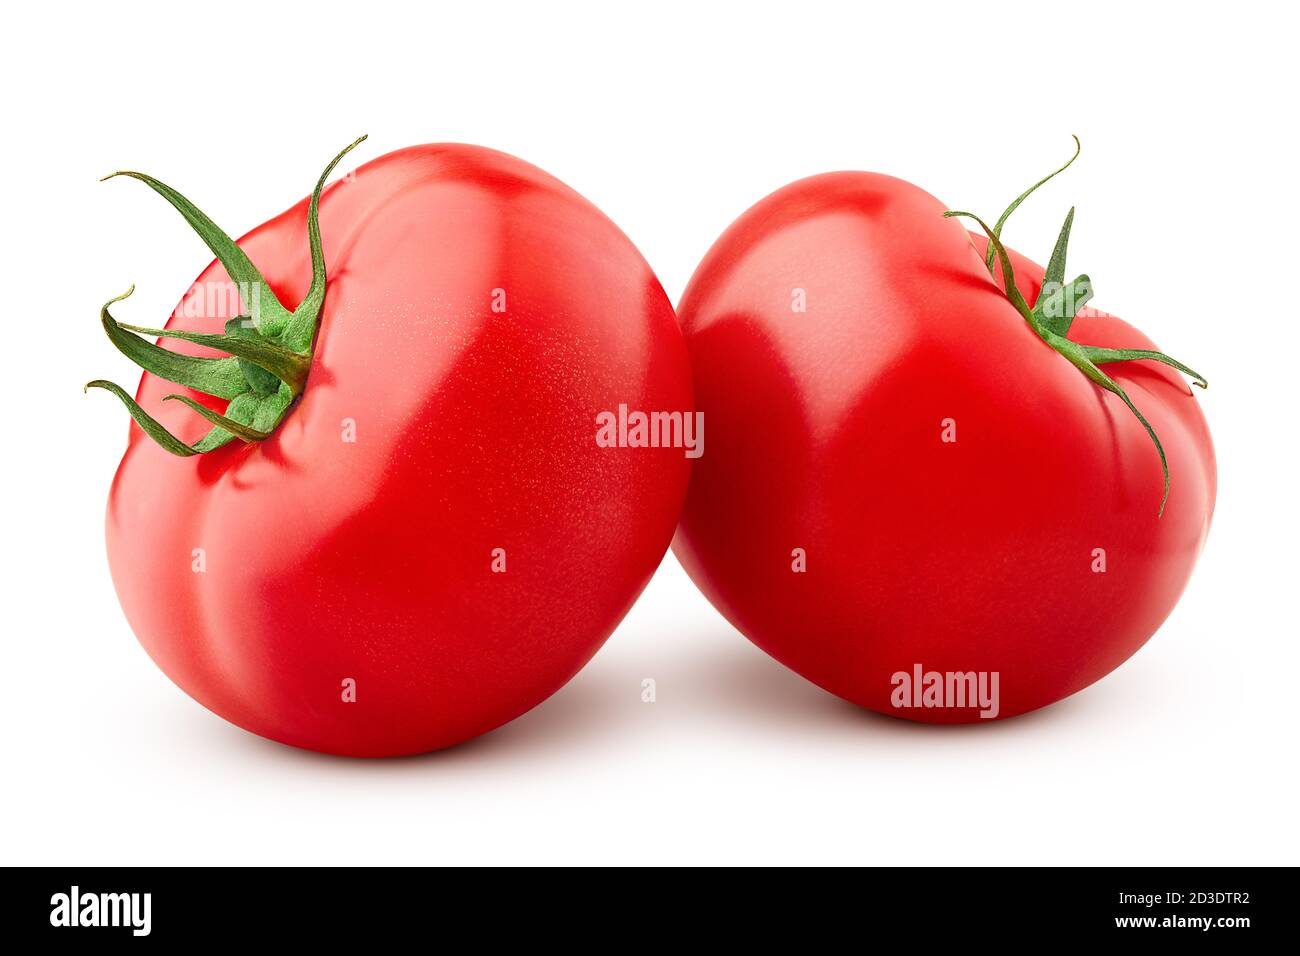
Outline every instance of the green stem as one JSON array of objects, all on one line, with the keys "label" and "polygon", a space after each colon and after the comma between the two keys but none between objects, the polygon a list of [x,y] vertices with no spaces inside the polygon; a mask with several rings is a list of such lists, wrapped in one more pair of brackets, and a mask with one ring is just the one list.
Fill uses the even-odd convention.
[{"label": "green stem", "polygon": [[[1002,229],[1008,219],[1024,201],[1040,187],[1071,166],[1078,157],[1081,151],[1081,144],[1078,137],[1072,134],[1076,147],[1074,154],[1065,164],[1041,179],[1018,196],[1004,211],[998,219],[991,235],[995,235],[1000,238]],[[991,273],[993,268],[994,254],[991,248],[986,253],[985,265]]]},{"label": "green stem", "polygon": [[[319,201],[327,179],[343,157],[367,138],[363,135],[334,157],[318,179],[309,204],[307,230],[313,270],[311,285],[300,305],[291,313],[281,304],[245,252],[203,212],[173,188],[146,174],[127,170],[114,173],[104,179],[124,176],[142,181],[176,208],[217,258],[233,281],[239,284],[245,310],[252,312],[254,323],[233,319],[221,335],[119,324],[110,313],[109,307],[131,295],[135,287],[107,302],[101,310],[101,325],[114,346],[148,373],[229,403],[223,415],[184,395],[168,395],[164,400],[179,400],[214,425],[210,433],[191,446],[184,443],[153,418],[120,387],[106,380],[94,380],[85,387],[105,389],[116,395],[145,433],[167,451],[183,458],[212,451],[237,438],[249,443],[268,439],[306,387],[316,331],[327,288],[326,264],[319,223]],[[227,353],[221,358],[191,356],[173,352],[139,336],[187,341]]]},{"label": "green stem", "polygon": [[1036,335],[1099,387],[1116,395],[1143,426],[1157,451],[1162,466],[1163,490],[1157,515],[1162,516],[1170,492],[1170,478],[1166,454],[1155,430],[1121,386],[1100,369],[1097,365],[1136,360],[1151,360],[1164,363],[1191,377],[1202,389],[1208,385],[1203,376],[1165,354],[1154,350],[1106,348],[1082,345],[1069,340],[1066,336],[1079,309],[1092,297],[1092,285],[1087,276],[1081,276],[1068,285],[1064,285],[1065,265],[1069,237],[1074,217],[1073,207],[1068,213],[1051,255],[1038,300],[1031,309],[1016,285],[1012,264],[1000,237],[1001,229],[1011,213],[1037,188],[1070,165],[1079,154],[1076,136],[1076,152],[1069,162],[1022,193],[992,227],[973,213],[951,210],[944,213],[945,217],[966,217],[977,223],[989,239],[985,263],[992,275],[995,258],[1000,263],[1006,296]]},{"label": "green stem", "polygon": [[291,319],[285,336],[286,340],[301,348],[310,349],[315,330],[317,316],[323,303],[326,289],[326,273],[323,249],[319,226],[319,201],[327,178],[340,161],[353,149],[367,139],[367,135],[362,135],[336,155],[322,173],[312,193],[309,205],[308,222],[309,244],[312,262],[312,278],[308,291]]}]

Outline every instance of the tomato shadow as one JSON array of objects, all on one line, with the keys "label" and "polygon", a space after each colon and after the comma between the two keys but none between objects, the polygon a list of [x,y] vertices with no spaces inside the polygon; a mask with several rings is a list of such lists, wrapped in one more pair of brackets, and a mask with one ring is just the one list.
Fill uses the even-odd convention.
[{"label": "tomato shadow", "polygon": [[494,731],[458,746],[429,756],[453,762],[502,761],[506,766],[533,760],[545,761],[559,754],[612,752],[623,748],[643,723],[636,709],[640,705],[635,681],[620,675],[593,660],[581,673],[555,694],[522,716]]},{"label": "tomato shadow", "polygon": [[512,774],[569,753],[597,754],[623,748],[637,721],[635,683],[591,673],[595,661],[559,691],[517,719],[479,737],[439,751],[398,757],[362,758],[320,753],[283,744],[240,729],[209,713],[194,712],[194,733],[207,739],[202,744],[242,763],[252,761],[270,768],[316,771],[383,779],[426,775],[448,769],[503,770]]},{"label": "tomato shadow", "polygon": [[657,676],[659,699],[653,706],[640,702],[637,677],[624,664],[597,656],[574,680],[534,709],[492,732],[445,750],[411,756],[373,759],[336,756],[297,749],[239,730],[213,715],[194,712],[195,734],[207,738],[200,744],[242,765],[254,762],[273,772],[319,773],[331,779],[438,781],[475,776],[513,780],[576,758],[596,764],[632,750],[698,752],[698,737],[710,738],[720,749],[759,739],[777,751],[806,746],[838,745],[869,759],[936,758],[940,750],[1047,736],[1059,738],[1083,731],[1124,707],[1121,699],[1132,690],[1105,680],[1048,707],[1006,719],[947,725],[911,721],[866,710],[826,692],[775,661],[732,630],[717,629],[687,640],[653,662],[643,661]]},{"label": "tomato shadow", "polygon": [[762,652],[733,631],[724,640],[708,639],[711,648],[694,659],[689,676],[691,694],[700,704],[702,715],[775,735],[788,742],[791,737],[814,739],[851,737],[867,745],[893,742],[946,741],[963,738],[972,740],[1028,736],[1091,723],[1094,717],[1113,712],[1112,694],[1107,692],[1105,680],[1052,705],[1006,719],[958,724],[934,724],[900,718],[861,708],[818,687]]}]

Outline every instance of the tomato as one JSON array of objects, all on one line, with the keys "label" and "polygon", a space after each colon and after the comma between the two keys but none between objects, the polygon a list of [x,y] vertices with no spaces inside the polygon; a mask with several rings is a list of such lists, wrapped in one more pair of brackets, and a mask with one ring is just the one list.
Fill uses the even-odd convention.
[{"label": "tomato", "polygon": [[[222,365],[220,375],[248,374],[230,389],[249,388],[282,358],[290,370],[231,401],[145,373],[132,412],[158,442],[135,426],[111,489],[106,537],[113,579],[127,618],[147,652],[176,684],[206,707],[248,731],[298,747],[343,755],[401,755],[447,747],[493,729],[535,706],[567,682],[598,649],[644,588],[670,543],[692,463],[681,448],[600,447],[596,416],[619,408],[691,411],[690,365],[670,302],[638,250],[595,206],[554,178],[519,159],[482,147],[441,144],[404,149],[373,160],[324,191],[318,210],[324,254],[314,271],[309,238],[310,202],[305,199],[237,243],[261,273],[272,318],[239,320],[253,295],[212,295],[232,282],[231,271],[214,261],[166,326],[173,353],[217,359],[239,334],[254,342],[257,367]],[[310,300],[315,272],[329,275],[315,343],[274,306]],[[219,427],[195,446],[210,423],[167,394],[178,393],[247,432],[247,443]],[[245,270],[210,222],[186,215],[236,273]],[[130,337],[105,308],[105,326],[118,341]],[[181,329],[225,338],[176,341]],[[305,382],[295,378],[292,361],[309,362]],[[310,358],[283,359],[296,343]],[[150,353],[143,358],[166,369],[169,359]]]},{"label": "tomato", "polygon": [[[694,366],[696,403],[709,425],[709,450],[694,469],[674,549],[684,568],[717,609],[758,647],[829,692],[881,713],[942,724],[1012,716],[1052,703],[1097,681],[1136,652],[1174,608],[1206,539],[1216,492],[1215,461],[1206,420],[1178,370],[1124,350],[1154,350],[1148,338],[1115,316],[1084,310],[1064,335],[1035,329],[1001,283],[1002,266],[986,267],[984,238],[974,239],[937,199],[905,181],[877,174],[842,172],[800,180],[763,199],[726,230],[696,270],[677,309]],[[1007,258],[1025,305],[1037,302],[1046,270],[1012,251]],[[971,706],[976,680],[989,680],[989,706]],[[1162,456],[1167,454],[1169,486],[1165,504]],[[1055,271],[1063,269],[1068,219]]]}]

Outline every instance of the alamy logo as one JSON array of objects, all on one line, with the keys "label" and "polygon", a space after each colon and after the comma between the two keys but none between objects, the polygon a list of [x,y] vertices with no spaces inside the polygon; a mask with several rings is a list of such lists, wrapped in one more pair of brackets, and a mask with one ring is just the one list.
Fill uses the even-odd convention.
[{"label": "alamy logo", "polygon": [[982,671],[950,672],[924,671],[920,663],[914,664],[911,672],[899,671],[892,674],[891,683],[894,687],[890,697],[892,707],[900,708],[980,708],[980,718],[988,719],[997,718],[999,711],[999,671]]},{"label": "alamy logo", "polygon": [[151,893],[81,893],[78,886],[73,885],[69,893],[56,893],[51,898],[50,924],[56,927],[131,927],[134,936],[149,936],[151,928]]},{"label": "alamy logo", "polygon": [[620,403],[617,412],[601,411],[595,417],[597,445],[602,448],[675,447],[684,449],[685,457],[694,459],[701,457],[704,451],[704,415],[702,411],[691,413],[629,410],[627,405]]}]

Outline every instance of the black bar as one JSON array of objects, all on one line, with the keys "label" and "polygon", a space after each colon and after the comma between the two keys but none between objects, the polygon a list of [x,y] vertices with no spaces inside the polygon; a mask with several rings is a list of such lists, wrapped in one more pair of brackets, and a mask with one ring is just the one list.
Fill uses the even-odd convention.
[{"label": "black bar", "polygon": [[603,940],[611,946],[670,947],[708,940],[765,940],[775,932],[805,933],[807,943],[844,933],[867,948],[899,934],[915,934],[922,953],[934,942],[965,942],[979,952],[993,942],[1129,941],[1177,948],[1208,943],[1236,949],[1295,936],[1294,870],[1209,868],[1105,869],[1041,868],[875,869],[859,872],[675,873],[593,877],[578,870],[565,874],[458,872],[411,869],[180,868],[162,869],[37,868],[8,870],[9,892],[3,895],[4,931],[50,943],[74,938],[82,942],[245,944],[251,940],[288,943],[399,942],[426,934],[428,946],[454,945],[462,932],[493,942],[520,932],[535,946],[568,939]]}]

